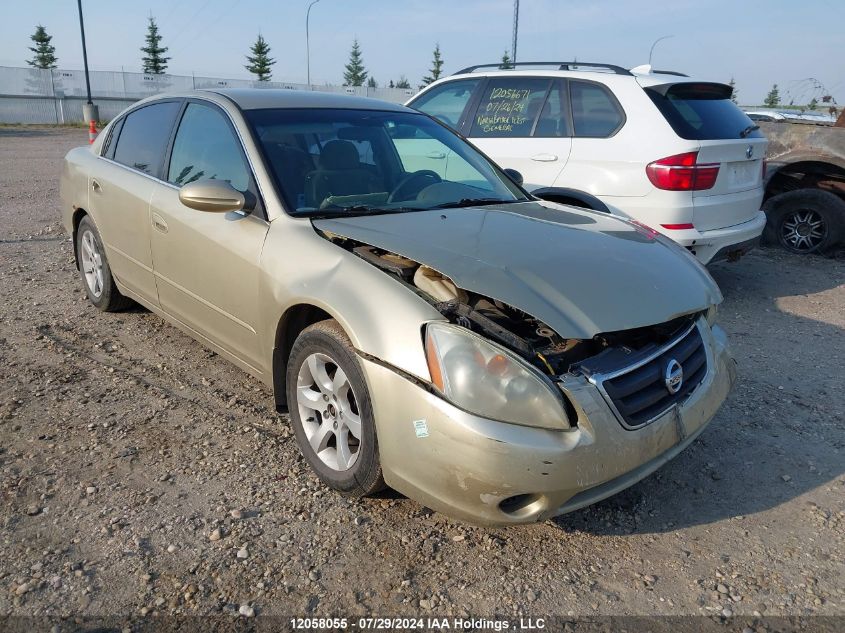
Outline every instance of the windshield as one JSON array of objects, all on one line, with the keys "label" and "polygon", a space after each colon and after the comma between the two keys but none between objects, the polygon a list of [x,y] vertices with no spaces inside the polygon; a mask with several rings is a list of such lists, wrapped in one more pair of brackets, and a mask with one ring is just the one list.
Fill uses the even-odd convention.
[{"label": "windshield", "polygon": [[342,109],[270,109],[246,111],[245,115],[259,141],[283,198],[291,215],[347,215],[369,213],[402,212],[476,204],[508,203],[527,200],[525,194],[474,148],[455,134],[426,116],[414,113]]}]

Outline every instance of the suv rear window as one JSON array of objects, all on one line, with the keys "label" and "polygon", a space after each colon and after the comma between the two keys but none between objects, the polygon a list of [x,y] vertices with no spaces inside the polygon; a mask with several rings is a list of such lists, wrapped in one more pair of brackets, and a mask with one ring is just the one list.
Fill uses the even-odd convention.
[{"label": "suv rear window", "polygon": [[604,87],[598,84],[574,80],[569,80],[570,96],[574,129],[574,136],[579,137],[606,138],[614,135],[621,127],[625,121],[624,113],[613,95]]},{"label": "suv rear window", "polygon": [[[721,140],[742,138],[742,132],[754,125],[751,119],[730,100],[731,88],[724,84],[681,83],[655,86],[645,89],[645,91],[680,138],[692,140]],[[746,132],[746,137],[754,138],[763,136],[758,130]]]}]

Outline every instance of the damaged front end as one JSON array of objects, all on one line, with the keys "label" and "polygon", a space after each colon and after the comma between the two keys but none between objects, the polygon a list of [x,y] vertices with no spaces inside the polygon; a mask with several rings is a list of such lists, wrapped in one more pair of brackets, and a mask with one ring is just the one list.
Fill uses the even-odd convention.
[{"label": "damaged front end", "polygon": [[[599,334],[587,339],[565,338],[539,319],[500,300],[459,287],[446,275],[426,265],[399,254],[322,230],[323,237],[382,270],[432,305],[451,324],[478,337],[476,341],[463,337],[462,345],[450,342],[457,339],[442,327],[435,329],[429,324],[425,337],[426,354],[433,384],[441,394],[466,410],[484,414],[493,419],[542,428],[561,428],[559,419],[565,419],[567,429],[577,425],[577,414],[572,404],[556,384],[563,375],[577,375],[587,377],[614,362],[617,368],[629,365],[635,360],[663,347],[683,333],[690,331],[701,312],[689,313],[655,325]],[[525,371],[511,360],[515,356],[530,369]],[[551,392],[556,402],[544,401]],[[544,384],[548,389],[537,388],[537,382]]]}]

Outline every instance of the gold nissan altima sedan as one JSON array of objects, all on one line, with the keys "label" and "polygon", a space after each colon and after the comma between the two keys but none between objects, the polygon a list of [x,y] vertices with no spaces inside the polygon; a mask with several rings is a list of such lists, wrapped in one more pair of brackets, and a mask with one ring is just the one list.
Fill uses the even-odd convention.
[{"label": "gold nissan altima sedan", "polygon": [[736,375],[724,332],[714,323],[721,294],[708,273],[685,251],[649,228],[607,214],[539,201],[520,188],[518,173],[502,171],[459,136],[424,114],[379,101],[313,92],[246,90],[200,91],[156,97],[136,103],[110,123],[92,146],[68,152],[61,177],[62,216],[74,240],[78,271],[91,302],[102,311],[119,310],[137,301],[273,388],[277,408],[287,410],[302,454],[324,484],[345,495],[366,496],[387,485],[445,514],[485,525],[534,522],[584,507],[632,485],[677,455],[702,432],[729,392]]}]

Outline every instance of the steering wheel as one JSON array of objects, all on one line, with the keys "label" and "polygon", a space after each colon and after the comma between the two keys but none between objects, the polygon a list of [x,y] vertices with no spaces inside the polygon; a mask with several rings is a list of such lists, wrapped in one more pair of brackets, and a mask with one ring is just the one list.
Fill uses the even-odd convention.
[{"label": "steering wheel", "polygon": [[[396,202],[409,200],[426,186],[442,182],[442,178],[435,172],[431,170],[423,169],[404,176],[388,196],[388,202]],[[424,182],[429,179],[431,183]],[[414,187],[415,183],[418,186]]]}]

